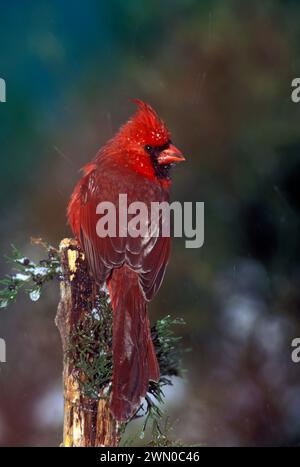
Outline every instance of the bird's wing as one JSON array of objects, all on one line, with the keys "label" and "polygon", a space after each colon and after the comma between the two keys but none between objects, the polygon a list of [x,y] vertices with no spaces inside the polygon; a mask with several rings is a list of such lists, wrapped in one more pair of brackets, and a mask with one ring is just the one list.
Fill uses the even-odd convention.
[{"label": "bird's wing", "polygon": [[[146,205],[150,214],[151,202],[157,202],[168,201],[168,193],[160,185],[131,172],[123,173],[114,168],[97,166],[91,167],[79,183],[81,187],[76,188],[73,197],[73,206],[76,192],[78,201],[77,211],[80,221],[76,223],[75,235],[79,238],[93,275],[99,283],[105,282],[109,277],[112,270],[125,264],[138,273],[140,286],[146,299],[150,300],[160,287],[169,258],[170,248],[170,237],[161,237],[161,212],[158,225],[152,225],[154,235],[149,237],[115,236],[98,237],[96,230],[96,226],[100,216],[96,211],[98,204],[105,201],[111,202],[116,208],[117,234],[119,227],[119,194],[126,194],[128,205],[135,201],[143,201]],[[72,226],[72,212],[75,208],[69,208],[69,218]]]}]

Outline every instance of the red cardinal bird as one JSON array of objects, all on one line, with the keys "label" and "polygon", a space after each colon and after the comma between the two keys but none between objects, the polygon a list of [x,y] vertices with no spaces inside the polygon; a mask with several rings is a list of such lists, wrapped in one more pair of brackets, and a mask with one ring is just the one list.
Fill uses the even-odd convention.
[{"label": "red cardinal bird", "polygon": [[158,381],[160,374],[157,360],[150,333],[150,327],[147,312],[147,304],[157,292],[161,284],[169,258],[170,248],[170,238],[159,235],[154,237],[111,236],[99,237],[95,228],[100,215],[96,213],[97,205],[104,200],[115,204],[118,219],[118,210],[119,194],[127,194],[128,204],[137,201],[144,202],[149,209],[152,202],[169,201],[170,173],[171,166],[184,160],[179,150],[171,143],[169,131],[150,105],[135,99],[138,108],[137,112],[97,154],[94,160],[83,168],[84,175],[75,188],[68,207],[68,218],[74,234],[79,241],[87,259],[92,275],[99,284],[107,283],[113,308],[113,371],[111,405],[111,410],[115,418],[120,421],[128,420],[139,407],[141,397],[145,396],[148,390],[149,380]]}]

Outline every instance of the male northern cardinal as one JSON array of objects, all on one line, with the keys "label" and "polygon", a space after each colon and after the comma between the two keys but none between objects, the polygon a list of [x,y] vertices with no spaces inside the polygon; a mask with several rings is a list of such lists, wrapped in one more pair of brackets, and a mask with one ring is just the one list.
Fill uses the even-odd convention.
[{"label": "male northern cardinal", "polygon": [[139,406],[141,398],[147,394],[149,380],[158,381],[160,374],[157,360],[150,333],[150,327],[147,312],[147,304],[157,292],[161,284],[169,258],[170,248],[170,238],[162,235],[146,237],[118,236],[98,237],[96,227],[99,216],[96,212],[97,205],[104,200],[115,204],[118,219],[118,209],[119,194],[127,194],[128,204],[138,200],[144,202],[149,209],[151,202],[169,201],[170,171],[173,164],[185,160],[179,150],[171,143],[169,131],[151,106],[139,100],[135,100],[138,107],[137,111],[129,121],[121,127],[117,134],[98,152],[94,160],[83,168],[84,175],[75,188],[68,207],[68,218],[74,234],[77,238],[86,256],[92,275],[99,284],[107,283],[113,309],[113,375],[112,382],[111,411],[116,420],[126,421],[133,415]]}]

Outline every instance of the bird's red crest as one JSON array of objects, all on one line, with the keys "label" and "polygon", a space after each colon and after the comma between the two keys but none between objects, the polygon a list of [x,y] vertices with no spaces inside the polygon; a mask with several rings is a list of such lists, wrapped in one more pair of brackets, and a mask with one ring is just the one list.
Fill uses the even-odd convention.
[{"label": "bird's red crest", "polygon": [[170,133],[162,120],[158,116],[152,107],[148,104],[138,99],[132,99],[133,102],[137,104],[138,108],[137,112],[133,116],[125,126],[124,129],[128,135],[130,137],[142,144],[148,144],[154,146],[161,146],[167,143],[170,138]]}]

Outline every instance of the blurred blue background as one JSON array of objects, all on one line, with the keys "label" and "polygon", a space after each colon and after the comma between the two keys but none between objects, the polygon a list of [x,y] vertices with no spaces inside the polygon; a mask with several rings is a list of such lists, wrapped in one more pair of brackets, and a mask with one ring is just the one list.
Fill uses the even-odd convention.
[{"label": "blurred blue background", "polygon": [[[79,168],[92,158],[98,149],[135,110],[128,98],[138,97],[152,104],[171,129],[174,142],[183,150],[188,162],[174,173],[173,200],[205,202],[205,245],[199,250],[186,250],[183,240],[175,240],[172,259],[162,288],[151,306],[151,321],[168,314],[184,318],[188,325],[178,331],[184,334],[184,344],[194,349],[185,358],[186,382],[176,381],[169,395],[167,411],[174,424],[173,436],[184,444],[223,445],[295,445],[300,443],[300,365],[291,362],[291,340],[300,335],[300,187],[300,131],[299,126],[300,106],[291,102],[291,80],[300,75],[300,6],[298,1],[171,0],[160,1],[20,1],[0,3],[0,77],[7,81],[7,103],[0,103],[0,197],[0,257],[8,254],[12,242],[31,258],[40,255],[30,244],[30,236],[41,237],[55,245],[71,232],[66,224],[65,209],[72,189],[79,176]],[[61,344],[53,322],[59,297],[57,284],[52,284],[40,302],[32,303],[25,297],[0,314],[0,334],[7,342],[7,363],[0,366],[0,445],[59,445],[62,435]],[[4,260],[0,268],[2,276],[9,271]]]}]

